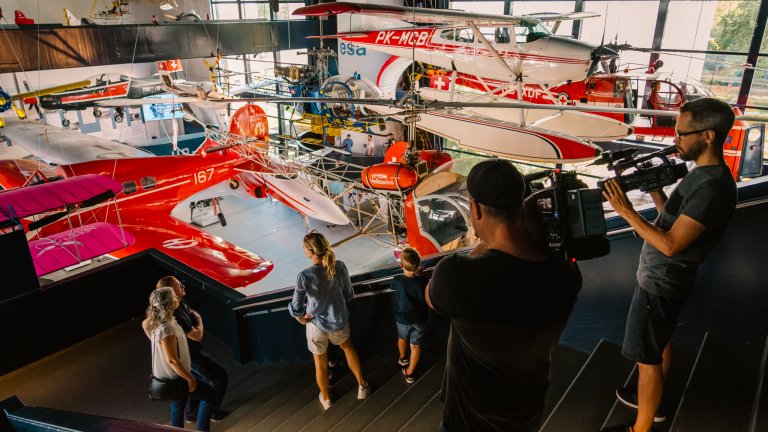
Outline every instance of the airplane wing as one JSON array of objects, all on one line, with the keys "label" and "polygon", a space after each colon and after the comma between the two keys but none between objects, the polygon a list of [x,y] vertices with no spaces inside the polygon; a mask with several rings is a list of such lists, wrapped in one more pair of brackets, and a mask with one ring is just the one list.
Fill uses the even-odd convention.
[{"label": "airplane wing", "polygon": [[17,145],[33,155],[48,162],[63,165],[102,159],[115,159],[153,156],[145,151],[128,145],[38,122],[30,121],[8,121],[2,133],[13,145]]},{"label": "airplane wing", "polygon": [[112,254],[120,259],[148,249],[154,248],[234,289],[243,288],[264,278],[273,268],[272,262],[235,245],[166,214],[158,212],[145,211],[140,214],[130,215],[131,211],[122,211],[123,220],[137,221],[137,224],[124,224],[125,230],[135,236],[135,244]]},{"label": "airplane wing", "polygon": [[319,187],[312,177],[307,174],[298,166],[290,166],[284,163],[277,163],[259,164],[248,160],[234,169],[252,178],[248,181],[265,186],[273,197],[299,212],[313,218],[329,223],[340,225],[349,224],[349,220],[332,199],[319,191]]},{"label": "airplane wing", "polygon": [[572,12],[568,13],[539,13],[527,14],[523,17],[533,18],[543,22],[560,21],[565,21],[578,20],[595,17],[599,17],[601,15],[599,13],[587,12]]},{"label": "airplane wing", "polygon": [[534,18],[516,16],[481,14],[452,10],[441,10],[425,8],[413,8],[387,5],[339,2],[325,3],[299,8],[294,11],[292,15],[307,16],[318,16],[337,15],[345,13],[359,14],[390,18],[415,23],[462,25],[472,22],[479,26],[513,25],[523,21],[534,20]]},{"label": "airplane wing", "polygon": [[135,241],[130,232],[121,230],[118,226],[104,222],[97,222],[92,224],[77,227],[38,239],[29,241],[29,247],[37,275],[41,276],[86,260],[94,258],[130,245]]},{"label": "airplane wing", "polygon": [[106,107],[134,107],[144,105],[172,103],[197,103],[201,102],[201,99],[196,97],[174,97],[172,98],[168,97],[166,98],[127,98],[104,100],[95,102],[95,105]]}]

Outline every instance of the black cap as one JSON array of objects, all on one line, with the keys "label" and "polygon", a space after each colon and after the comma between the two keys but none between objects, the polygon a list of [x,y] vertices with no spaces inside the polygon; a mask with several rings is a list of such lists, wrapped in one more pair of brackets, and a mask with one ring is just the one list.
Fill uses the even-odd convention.
[{"label": "black cap", "polygon": [[490,159],[477,164],[472,168],[467,177],[467,184],[468,192],[474,200],[483,205],[496,209],[505,210],[521,208],[523,203],[525,186],[524,178],[516,168],[509,162],[499,159]]}]

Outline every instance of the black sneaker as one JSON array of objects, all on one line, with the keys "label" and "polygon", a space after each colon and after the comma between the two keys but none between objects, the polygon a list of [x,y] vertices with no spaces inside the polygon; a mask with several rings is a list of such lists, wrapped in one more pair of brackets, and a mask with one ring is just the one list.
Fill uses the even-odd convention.
[{"label": "black sneaker", "polygon": [[229,413],[229,412],[218,410],[220,411],[213,412],[211,413],[210,418],[212,422],[219,422],[223,420]]},{"label": "black sneaker", "polygon": [[191,424],[196,423],[196,418],[186,418],[185,416],[185,421],[187,424]]},{"label": "black sneaker", "polygon": [[[631,408],[636,409],[638,408],[637,395],[636,391],[624,387],[616,389],[616,395],[618,400],[625,405]],[[665,407],[662,402],[657,408],[656,412],[654,415],[654,422],[658,423],[666,421],[666,412]]]},{"label": "black sneaker", "polygon": [[398,365],[402,366],[400,367],[405,367],[409,365],[409,358],[405,357],[398,359]]},{"label": "black sneaker", "polygon": [[406,383],[409,384],[413,384],[415,381],[415,377],[412,373],[411,375],[407,374],[407,367],[403,367],[402,370],[402,372],[405,377]]}]

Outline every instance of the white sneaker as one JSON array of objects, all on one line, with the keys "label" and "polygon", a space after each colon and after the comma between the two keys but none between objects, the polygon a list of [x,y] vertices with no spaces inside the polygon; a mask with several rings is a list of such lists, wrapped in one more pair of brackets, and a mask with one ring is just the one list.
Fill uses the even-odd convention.
[{"label": "white sneaker", "polygon": [[332,405],[332,401],[331,400],[327,400],[323,398],[322,393],[319,394],[319,399],[322,405],[324,410],[328,410]]},{"label": "white sneaker", "polygon": [[371,391],[369,386],[367,382],[363,385],[358,387],[358,396],[357,396],[359,400],[365,399],[370,395]]}]

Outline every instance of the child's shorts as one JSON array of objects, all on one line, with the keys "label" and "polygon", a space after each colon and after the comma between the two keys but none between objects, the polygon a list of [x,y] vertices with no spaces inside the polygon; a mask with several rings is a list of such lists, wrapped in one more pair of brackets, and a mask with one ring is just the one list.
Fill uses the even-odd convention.
[{"label": "child's shorts", "polygon": [[398,337],[407,341],[412,345],[420,345],[422,341],[424,334],[426,326],[425,324],[406,324],[396,323],[397,327]]}]

